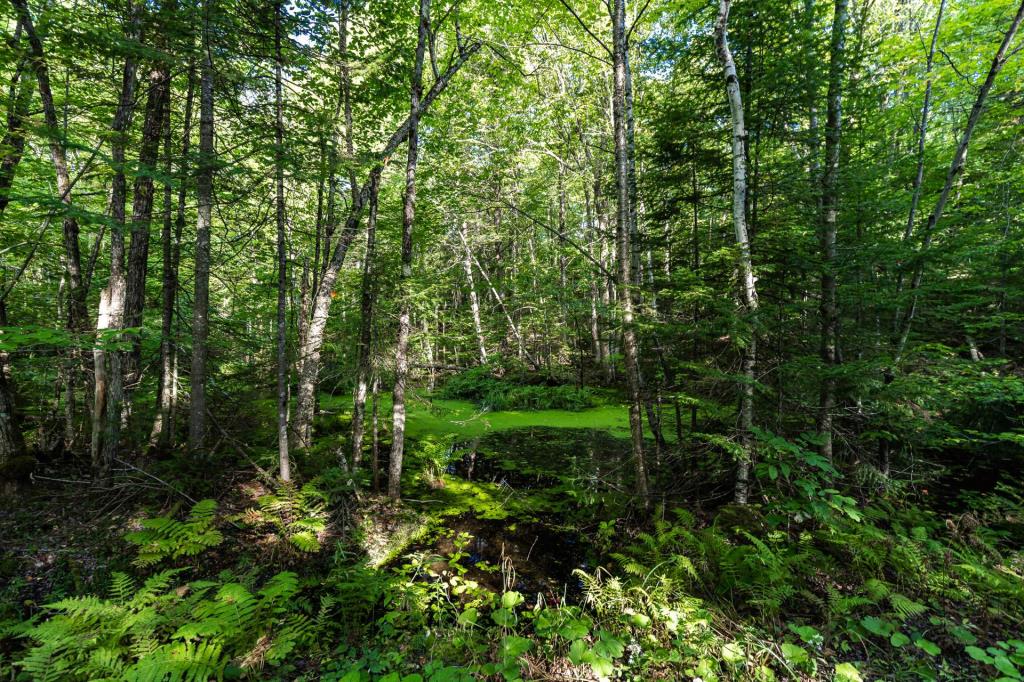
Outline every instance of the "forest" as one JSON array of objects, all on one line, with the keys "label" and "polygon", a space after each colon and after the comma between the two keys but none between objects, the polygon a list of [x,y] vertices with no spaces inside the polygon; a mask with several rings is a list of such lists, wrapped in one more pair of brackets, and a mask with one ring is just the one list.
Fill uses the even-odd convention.
[{"label": "forest", "polygon": [[1024,1],[1001,0],[0,0],[0,679],[13,681],[238,680],[397,682],[682,680],[688,682],[1024,680],[1024,60]]}]

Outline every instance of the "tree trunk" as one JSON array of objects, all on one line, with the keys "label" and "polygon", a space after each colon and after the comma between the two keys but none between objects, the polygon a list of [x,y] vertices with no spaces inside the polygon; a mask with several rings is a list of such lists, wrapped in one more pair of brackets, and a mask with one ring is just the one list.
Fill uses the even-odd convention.
[{"label": "tree trunk", "polygon": [[754,419],[754,388],[755,380],[758,301],[746,217],[747,173],[745,148],[747,141],[742,98],[735,63],[729,47],[727,29],[731,0],[720,0],[719,11],[715,31],[717,53],[723,69],[732,122],[733,188],[733,223],[738,252],[738,266],[740,277],[740,286],[745,315],[751,327],[749,338],[741,343],[743,377],[740,383],[739,440],[744,452],[738,466],[734,498],[739,505],[748,502],[750,466],[754,456],[754,449],[752,428]]},{"label": "tree trunk", "polygon": [[[105,331],[122,329],[126,284],[124,267],[125,253],[124,233],[127,189],[124,170],[126,139],[134,109],[136,82],[136,66],[134,57],[129,55],[124,62],[120,100],[112,125],[111,161],[115,171],[112,183],[110,205],[111,223],[111,264],[108,285],[101,291],[97,321],[97,346],[93,352],[94,370],[94,402],[92,414],[91,452],[93,469],[102,479],[107,474],[112,458],[116,455],[120,431],[120,403],[123,392],[120,350],[105,350],[105,345],[117,339]],[[115,415],[111,416],[108,411],[112,405]],[[133,21],[137,28],[139,15]]]},{"label": "tree trunk", "polygon": [[285,231],[283,92],[282,77],[283,66],[281,42],[283,5],[279,0],[274,7],[275,83],[275,162],[277,253],[278,278],[276,332],[277,360],[277,423],[280,479],[285,482],[291,481],[288,429],[289,395],[287,344],[287,261]]},{"label": "tree trunk", "polygon": [[[0,479],[4,473],[4,467],[15,458],[22,456],[25,452],[25,446],[20,427],[15,411],[14,393],[8,374],[9,365],[6,352],[0,351]],[[8,323],[5,302],[0,299],[0,327],[6,327]]]},{"label": "tree trunk", "polygon": [[351,102],[351,78],[349,66],[348,44],[349,30],[350,6],[351,0],[339,0],[340,7],[339,18],[339,50],[340,56],[339,63],[340,93],[345,125],[344,134],[346,157],[351,198],[354,204],[359,189],[355,169],[354,134],[353,116]]},{"label": "tree trunk", "polygon": [[[345,226],[333,248],[314,300],[307,331],[307,335],[299,354],[302,359],[301,372],[298,382],[294,432],[300,447],[308,448],[312,425],[321,348],[332,301],[333,288],[349,247],[358,229],[360,219],[372,186],[382,175],[384,166],[398,147],[408,137],[411,117],[407,117],[403,123],[394,131],[382,150],[377,155],[378,162],[369,172],[367,181],[361,185],[350,208]],[[466,46],[460,46],[459,56],[434,83],[422,101],[418,113],[421,117],[433,102],[446,88],[454,76],[470,57],[480,49],[481,44],[476,42]]]},{"label": "tree trunk", "polygon": [[[472,253],[467,241],[464,241],[463,246],[465,250],[485,281],[492,296],[504,315],[517,345],[519,358],[524,358],[535,368],[540,366],[532,355],[526,350],[523,337],[520,329],[506,306],[503,298],[498,291],[487,272]],[[460,231],[460,237],[464,236]]]},{"label": "tree trunk", "polygon": [[174,430],[171,421],[176,391],[176,379],[175,362],[177,351],[177,340],[174,333],[174,322],[178,283],[178,272],[181,234],[184,226],[184,214],[188,166],[187,157],[190,146],[191,124],[194,95],[195,75],[193,67],[190,63],[187,79],[187,87],[182,134],[182,153],[178,170],[178,195],[177,216],[173,215],[172,198],[172,138],[170,105],[167,109],[165,133],[165,174],[169,180],[165,183],[164,198],[165,214],[162,235],[162,249],[163,253],[161,339],[160,354],[161,370],[157,406],[157,413],[150,439],[150,445],[165,448],[173,446]]},{"label": "tree trunk", "polygon": [[372,441],[371,448],[371,462],[373,489],[376,493],[380,491],[379,468],[379,394],[380,381],[379,376],[375,374],[373,378],[371,392],[371,437]]},{"label": "tree trunk", "polygon": [[35,72],[47,133],[50,138],[50,150],[56,176],[59,198],[66,208],[63,220],[63,237],[68,296],[67,317],[67,328],[71,331],[82,331],[86,325],[86,294],[83,283],[77,219],[71,214],[71,181],[61,127],[54,104],[47,63],[42,43],[35,30],[26,0],[11,0],[29,42],[32,67]]},{"label": "tree trunk", "polygon": [[361,300],[361,310],[357,376],[354,397],[352,424],[352,471],[355,472],[361,464],[366,399],[372,364],[373,318],[376,294],[376,280],[374,270],[379,179],[375,179],[370,191],[366,241],[366,252],[363,264]]},{"label": "tree trunk", "polygon": [[463,255],[462,262],[464,272],[466,277],[469,294],[470,305],[475,335],[477,339],[480,365],[484,365],[487,361],[487,350],[483,330],[478,296],[475,287],[472,266],[472,254],[467,237],[467,224],[463,222],[460,228],[460,237],[463,247],[462,251]]},{"label": "tree trunk", "polygon": [[[6,114],[7,126],[0,147],[3,152],[3,157],[0,161],[0,220],[10,200],[10,190],[13,185],[17,169],[22,157],[25,145],[24,123],[30,115],[33,90],[32,81],[25,72],[31,67],[28,57],[23,57],[17,64],[8,89],[8,108]],[[20,42],[22,28],[20,20],[16,26],[14,38],[10,41],[12,48],[16,48]]]},{"label": "tree trunk", "polygon": [[[9,91],[9,105],[7,113],[7,127],[0,148],[4,153],[0,166],[0,225],[9,200],[9,194],[25,147],[24,123],[30,113],[32,94],[31,79],[24,74],[29,65],[28,58],[19,61],[11,80]],[[15,410],[14,392],[8,375],[9,365],[7,353],[0,351],[0,470],[13,459],[24,454],[24,442]],[[5,297],[0,299],[0,326],[8,326]],[[11,46],[16,47],[20,41],[22,29],[19,20]]]},{"label": "tree trunk", "polygon": [[932,243],[936,226],[941,217],[952,190],[963,171],[970,141],[975,127],[982,114],[986,100],[999,73],[1008,59],[1008,49],[1016,34],[1024,17],[1024,2],[1021,3],[993,59],[986,78],[979,90],[945,179],[943,187],[924,228],[921,244],[916,253],[913,274],[909,288],[912,293],[911,302],[903,316],[895,351],[894,364],[899,364],[905,349],[919,300],[919,289],[921,285],[928,254]]},{"label": "tree trunk", "polygon": [[[42,43],[35,30],[26,0],[11,0],[21,25],[28,39],[32,67],[35,73],[50,145],[51,156],[55,171],[59,200],[64,206],[63,224],[64,272],[65,285],[59,295],[67,297],[64,313],[66,329],[73,334],[84,331],[87,326],[86,298],[81,261],[78,221],[72,212],[72,188],[62,130],[54,104],[47,63]],[[75,376],[78,371],[79,352],[73,347],[67,354],[60,372],[65,384],[65,448],[73,447],[76,434],[75,425]]]},{"label": "tree trunk", "polygon": [[[153,173],[157,167],[164,117],[170,94],[170,64],[165,61],[157,61],[150,69],[146,108],[139,154],[139,169],[141,173],[135,180],[133,191],[133,205],[126,294],[124,306],[124,325],[129,328],[142,328],[143,314],[154,197]],[[137,332],[130,334],[131,348],[123,357],[126,394],[131,395],[141,380],[141,335]],[[169,3],[164,10],[174,12],[174,3]],[[111,403],[107,409],[119,407]]]},{"label": "tree trunk", "polygon": [[411,293],[408,289],[412,272],[414,211],[416,194],[415,178],[418,158],[418,129],[424,55],[429,34],[430,0],[420,0],[418,38],[411,83],[407,165],[403,207],[400,291],[400,308],[396,358],[395,381],[392,398],[393,402],[393,420],[392,443],[389,465],[388,494],[392,500],[400,499],[406,416],[405,405],[405,394],[408,371],[408,351],[411,328],[410,317]]},{"label": "tree trunk", "polygon": [[940,30],[944,12],[946,0],[940,0],[926,63],[926,85],[919,126],[917,148],[917,166],[912,188],[911,204],[903,238],[904,243],[909,242],[915,228],[916,212],[921,198],[925,161],[925,145],[929,118],[932,88],[932,79],[931,75],[938,36]]},{"label": "tree trunk", "polygon": [[213,177],[215,161],[214,140],[214,106],[211,28],[211,16],[213,0],[204,0],[203,35],[203,57],[200,81],[200,157],[197,178],[197,235],[195,253],[195,285],[193,301],[193,329],[191,371],[191,390],[189,432],[189,450],[196,453],[202,449],[207,429],[205,387],[207,374],[208,344],[210,249],[213,191]]},{"label": "tree trunk", "polygon": [[818,424],[820,454],[831,461],[833,455],[832,426],[836,384],[834,372],[837,364],[838,324],[836,256],[839,164],[840,156],[842,85],[845,68],[845,32],[847,17],[847,0],[835,0],[830,52],[825,139],[825,162],[822,176],[820,244],[822,261],[820,317],[821,335],[821,355],[825,373],[821,389]]},{"label": "tree trunk", "polygon": [[641,411],[643,406],[639,364],[639,352],[634,323],[631,265],[633,260],[631,243],[630,168],[626,113],[626,51],[625,0],[613,0],[612,26],[613,30],[613,102],[615,165],[618,204],[616,230],[620,300],[623,330],[622,335],[630,401],[629,414],[637,493],[645,507],[649,504],[647,474],[645,461]]}]

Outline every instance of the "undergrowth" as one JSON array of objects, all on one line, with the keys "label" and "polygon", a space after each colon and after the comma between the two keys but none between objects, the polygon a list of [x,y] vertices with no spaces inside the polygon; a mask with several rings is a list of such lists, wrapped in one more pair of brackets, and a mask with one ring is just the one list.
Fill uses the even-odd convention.
[{"label": "undergrowth", "polygon": [[[755,469],[759,504],[722,507],[712,514],[661,507],[646,524],[615,517],[620,508],[591,498],[568,499],[564,482],[551,474],[551,486],[517,490],[503,483],[465,480],[449,473],[459,453],[451,439],[427,440],[414,448],[410,459],[422,467],[417,492],[428,512],[414,513],[371,496],[358,503],[383,536],[399,534],[414,516],[416,532],[376,564],[357,548],[369,531],[364,523],[340,533],[327,510],[338,505],[341,473],[329,470],[302,486],[265,491],[243,513],[221,513],[210,499],[142,522],[124,538],[137,552],[138,578],[116,572],[106,593],[57,598],[27,619],[11,618],[2,624],[1,674],[23,680],[169,680],[244,679],[408,682],[531,679],[759,681],[786,680],[1019,680],[1024,669],[1024,555],[1019,541],[1024,499],[1007,486],[971,498],[969,510],[946,516],[907,501],[906,495],[878,495],[866,505],[837,468],[813,452],[813,437],[786,439],[759,431],[759,460]],[[601,557],[573,572],[576,598],[559,599],[526,590],[510,555],[492,563],[481,561],[468,535],[457,534],[445,545],[415,539],[447,531],[447,519],[467,515],[509,528],[546,514],[568,519],[585,509],[598,523],[585,531]],[[256,563],[227,570],[204,569],[206,558],[254,532],[275,537],[293,552],[321,557],[308,575]],[[536,552],[563,552],[558,546],[540,546]]]},{"label": "undergrowth", "polygon": [[597,394],[591,388],[562,384],[551,385],[521,383],[514,374],[507,374],[501,377],[495,376],[496,368],[492,365],[482,365],[459,373],[449,378],[438,392],[439,397],[446,399],[458,399],[471,401],[484,408],[495,411],[506,410],[538,410],[557,409],[575,411],[595,406],[599,402]]}]

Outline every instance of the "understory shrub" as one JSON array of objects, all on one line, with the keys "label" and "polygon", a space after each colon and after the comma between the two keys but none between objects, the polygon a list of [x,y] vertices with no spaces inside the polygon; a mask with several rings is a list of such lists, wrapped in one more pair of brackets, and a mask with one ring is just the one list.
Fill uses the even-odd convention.
[{"label": "understory shrub", "polygon": [[499,378],[494,375],[494,368],[488,364],[467,370],[449,378],[439,392],[439,396],[446,399],[455,399],[472,401],[482,407],[491,410],[540,410],[547,409],[580,410],[594,406],[597,402],[596,396],[590,388],[566,385],[527,384],[518,382],[511,376]]}]

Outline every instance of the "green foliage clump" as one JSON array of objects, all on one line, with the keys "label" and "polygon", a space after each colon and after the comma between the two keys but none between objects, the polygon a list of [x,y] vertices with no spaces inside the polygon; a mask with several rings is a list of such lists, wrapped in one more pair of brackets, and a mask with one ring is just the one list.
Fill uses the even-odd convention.
[{"label": "green foliage clump", "polygon": [[322,547],[321,539],[327,528],[327,511],[328,495],[313,481],[299,487],[285,483],[280,485],[276,492],[261,496],[257,501],[258,507],[247,510],[241,517],[243,521],[254,526],[265,525],[272,526],[278,534],[301,552],[310,553],[319,552]]},{"label": "green foliage clump", "polygon": [[65,599],[45,606],[47,619],[26,624],[18,634],[32,642],[28,651],[16,664],[33,680],[71,682],[79,680],[205,680],[239,676],[245,670],[281,664],[298,644],[310,641],[313,636],[313,621],[303,610],[304,603],[299,599],[299,578],[293,573],[278,573],[254,593],[240,582],[202,580],[175,586],[174,579],[181,569],[171,569],[152,576],[139,589],[126,574],[114,574],[110,597],[85,596]]},{"label": "green foliage clump", "polygon": [[209,548],[219,545],[223,539],[221,532],[214,527],[217,504],[214,500],[206,499],[195,503],[185,521],[178,521],[171,515],[141,520],[141,530],[128,533],[124,536],[127,541],[138,546],[138,555],[133,563],[141,567],[148,567],[169,559],[194,556]]},{"label": "green foliage clump", "polygon": [[565,385],[525,384],[514,381],[512,377],[497,378],[494,374],[494,368],[488,364],[462,372],[448,379],[439,392],[440,398],[468,400],[490,410],[534,410],[557,409],[576,411],[595,406],[597,402],[596,396],[590,388]]}]

